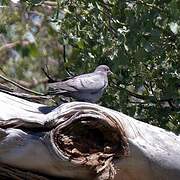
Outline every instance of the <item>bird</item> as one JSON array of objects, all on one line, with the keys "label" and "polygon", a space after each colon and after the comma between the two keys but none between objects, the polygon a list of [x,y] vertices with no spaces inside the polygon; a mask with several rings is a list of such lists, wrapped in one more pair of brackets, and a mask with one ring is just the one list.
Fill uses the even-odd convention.
[{"label": "bird", "polygon": [[107,65],[100,65],[95,68],[94,72],[93,72],[76,76],[64,81],[62,81],[51,83],[48,84],[48,88],[47,95],[62,95],[66,97],[71,97],[78,101],[88,102],[92,103],[96,103],[101,97],[102,96],[105,89],[107,88],[108,84],[108,76],[112,74],[113,74],[110,69]]}]

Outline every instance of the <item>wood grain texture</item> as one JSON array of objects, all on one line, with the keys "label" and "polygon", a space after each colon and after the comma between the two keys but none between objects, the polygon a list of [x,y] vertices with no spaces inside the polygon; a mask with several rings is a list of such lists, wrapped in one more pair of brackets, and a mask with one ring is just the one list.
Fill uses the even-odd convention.
[{"label": "wood grain texture", "polygon": [[172,133],[151,125],[136,120],[124,114],[95,104],[80,102],[65,103],[57,107],[48,107],[42,104],[34,103],[0,92],[0,177],[4,178],[19,179],[33,179],[49,179],[56,178],[87,179],[95,179],[152,180],[167,179],[180,180],[180,137]]}]

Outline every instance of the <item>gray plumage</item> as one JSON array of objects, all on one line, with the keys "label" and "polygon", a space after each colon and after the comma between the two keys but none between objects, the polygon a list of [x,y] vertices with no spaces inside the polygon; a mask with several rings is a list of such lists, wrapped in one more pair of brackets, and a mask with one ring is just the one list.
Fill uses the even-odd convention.
[{"label": "gray plumage", "polygon": [[65,81],[58,82],[52,83],[49,84],[48,95],[63,95],[68,97],[72,97],[77,100],[80,101],[90,102],[94,103],[98,101],[101,97],[105,89],[108,85],[108,75],[111,74],[112,74],[109,67],[105,65],[101,65],[97,67],[94,72],[86,74],[83,74],[72,78]]}]

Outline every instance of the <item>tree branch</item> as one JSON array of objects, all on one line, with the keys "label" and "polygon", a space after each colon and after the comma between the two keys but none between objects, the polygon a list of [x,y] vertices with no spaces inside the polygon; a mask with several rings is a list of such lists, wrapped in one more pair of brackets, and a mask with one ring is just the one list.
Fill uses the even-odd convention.
[{"label": "tree branch", "polygon": [[32,82],[28,82],[20,80],[14,80],[14,82],[18,83],[20,85],[25,87],[26,88],[31,88],[35,87],[40,84],[43,84],[48,82],[48,79],[46,78],[42,78],[44,79],[35,80],[37,79],[30,81]]},{"label": "tree branch", "polygon": [[46,76],[48,78],[47,82],[50,83],[56,82],[58,80],[56,80],[49,75],[49,73],[47,65],[45,65],[46,69],[46,70],[43,68],[41,68],[43,72]]},{"label": "tree branch", "polygon": [[138,99],[147,100],[151,100],[151,102],[155,103],[156,101],[156,99],[152,96],[148,96],[137,94],[133,92],[130,91],[124,87],[120,86],[119,86],[114,82],[112,80],[112,82],[115,86],[117,88],[123,90],[125,90],[129,95],[134,97]]},{"label": "tree branch", "polygon": [[155,8],[161,11],[163,11],[163,9],[158,6],[154,4],[151,4],[143,1],[143,0],[139,0],[136,2],[146,6],[150,8]]},{"label": "tree branch", "polygon": [[43,100],[52,100],[53,103],[55,103],[55,101],[51,99],[53,98],[49,96],[39,95],[33,95],[24,93],[20,93],[11,91],[6,87],[7,89],[4,88],[0,86],[0,92],[3,92],[10,95],[24,99],[29,100],[34,102],[38,102],[42,103]]},{"label": "tree branch", "polygon": [[49,1],[44,1],[43,4],[49,6],[57,6],[57,2]]},{"label": "tree branch", "polygon": [[17,83],[11,80],[10,80],[2,75],[0,75],[0,79],[1,78],[6,81],[12,84],[21,89],[30,93],[36,94],[37,95],[44,96],[44,94],[34,91],[24,87]]},{"label": "tree branch", "polygon": [[14,42],[8,43],[0,47],[0,52],[8,49],[11,49],[17,46],[18,45],[27,45],[31,43],[27,40],[21,40],[23,41],[19,40]]},{"label": "tree branch", "polygon": [[20,43],[20,41],[15,41],[17,42],[8,43],[0,47],[0,52],[4,50],[10,49],[14,47]]},{"label": "tree branch", "polygon": [[126,91],[129,95],[134,97],[138,99],[145,100],[143,101],[148,101],[152,103],[159,103],[172,101],[174,99],[171,97],[162,97],[161,99],[157,99],[157,98],[153,96],[143,95],[138,94],[131,91],[130,91],[124,87],[120,86],[119,86],[114,82],[112,80],[113,85],[118,89]]}]

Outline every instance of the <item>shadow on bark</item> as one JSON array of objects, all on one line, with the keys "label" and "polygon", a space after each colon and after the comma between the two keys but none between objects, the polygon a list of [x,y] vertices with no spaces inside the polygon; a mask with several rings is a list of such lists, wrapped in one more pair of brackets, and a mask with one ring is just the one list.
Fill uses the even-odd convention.
[{"label": "shadow on bark", "polygon": [[24,179],[28,180],[35,179],[69,179],[104,180],[108,179],[123,180],[165,180],[169,179],[180,180],[180,137],[172,133],[151,125],[136,120],[119,112],[95,104],[79,102],[64,103],[57,107],[49,107],[45,105],[32,102],[11,95],[0,91],[0,179]]}]

